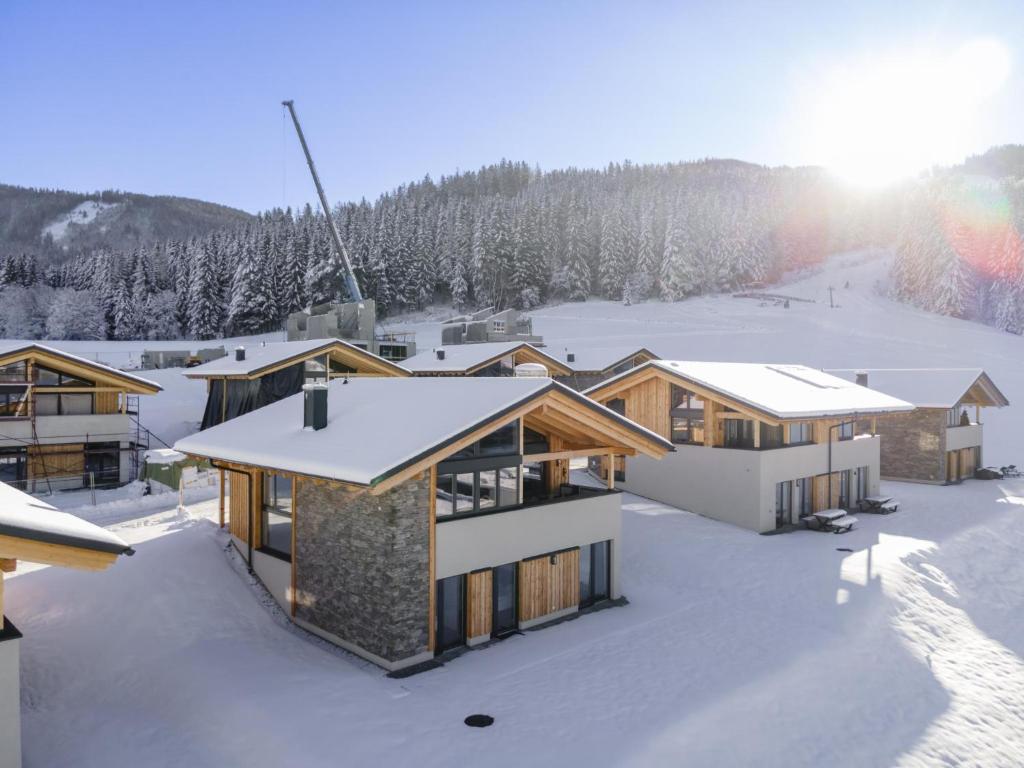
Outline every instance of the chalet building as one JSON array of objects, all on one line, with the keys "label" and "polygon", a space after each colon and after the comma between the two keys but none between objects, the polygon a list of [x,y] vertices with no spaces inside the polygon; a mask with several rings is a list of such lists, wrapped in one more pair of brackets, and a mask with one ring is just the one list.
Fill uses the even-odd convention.
[{"label": "chalet building", "polygon": [[610,378],[625,372],[648,361],[658,359],[658,356],[645,347],[620,347],[593,348],[578,350],[567,348],[556,356],[572,369],[572,374],[559,380],[575,389],[582,391]]},{"label": "chalet building", "polygon": [[[595,386],[583,393],[674,443],[677,451],[658,464],[641,457],[616,460],[614,473],[625,490],[762,533],[799,522],[801,517],[827,508],[852,508],[859,499],[879,493],[880,440],[875,432],[858,430],[859,418],[866,417],[870,425],[876,416],[913,410],[911,404],[804,366],[704,362],[650,361]],[[603,477],[608,475],[608,459],[593,460],[591,469]]]},{"label": "chalet building", "polygon": [[139,397],[162,391],[157,383],[36,343],[4,342],[0,344],[0,480],[34,492],[80,488],[92,482],[101,487],[115,486],[134,479],[138,471],[138,450],[148,448],[148,435],[139,422]]},{"label": "chalet building", "polygon": [[829,373],[913,403],[914,412],[887,415],[877,420],[878,433],[883,437],[881,452],[881,473],[883,478],[941,484],[957,483],[972,476],[983,461],[983,428],[981,417],[981,408],[1009,406],[1009,402],[983,370],[979,369],[860,369],[834,370]]},{"label": "chalet building", "polygon": [[304,384],[314,381],[360,376],[410,376],[409,371],[399,364],[384,359],[361,348],[337,339],[312,339],[314,340],[264,343],[247,348],[239,347],[230,355],[187,370],[182,374],[188,378],[206,380],[208,397],[201,428],[206,429],[300,392]]},{"label": "chalet building", "polygon": [[402,366],[410,370],[414,376],[454,376],[491,377],[512,376],[516,374],[516,367],[523,364],[542,365],[545,370],[540,374],[568,378],[573,375],[573,369],[568,363],[561,361],[544,350],[525,342],[502,342],[462,344],[441,347],[420,353],[402,362]]},{"label": "chalet building", "polygon": [[654,461],[673,449],[670,442],[548,378],[361,378],[309,386],[303,393],[181,440],[175,448],[228,471],[229,493],[222,501],[232,542],[267,588],[298,625],[391,671],[431,660],[435,655],[571,615],[598,602],[619,597],[620,497],[611,479],[604,488],[583,487],[570,483],[569,461],[593,455],[642,455]]},{"label": "chalet building", "polygon": [[4,583],[6,574],[13,572],[20,561],[92,571],[104,570],[114,563],[119,555],[133,553],[127,544],[112,533],[57,509],[4,483],[0,483],[0,616],[2,620],[0,631],[0,768],[21,768],[20,689],[20,646],[22,635],[4,612]]}]

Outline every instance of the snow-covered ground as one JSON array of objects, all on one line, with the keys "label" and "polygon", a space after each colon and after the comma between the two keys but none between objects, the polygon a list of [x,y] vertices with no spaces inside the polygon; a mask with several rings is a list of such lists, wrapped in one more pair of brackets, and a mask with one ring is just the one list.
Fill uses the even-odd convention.
[{"label": "snow-covered ground", "polygon": [[[138,550],[102,575],[43,569],[20,571],[7,583],[7,612],[23,632],[25,766],[450,765],[924,766],[947,765],[1021,766],[1024,757],[1024,480],[1003,480],[944,487],[883,484],[904,503],[895,516],[860,516],[861,526],[844,537],[805,532],[765,537],[629,495],[625,496],[622,588],[631,603],[466,654],[440,669],[400,681],[291,627],[246,575],[213,523],[216,501],[196,502],[185,516],[175,511],[175,494],[155,500],[110,499],[113,529]],[[873,288],[886,269],[882,259],[848,255],[775,291],[814,300],[787,308],[727,297],[624,306],[603,302],[546,307],[533,313],[536,328],[555,352],[587,346],[641,344],[666,357],[803,363],[822,367],[983,366],[1014,405],[986,413],[986,463],[1024,462],[1024,339],[966,322],[928,315],[883,299]],[[143,423],[179,433],[201,417],[204,396],[175,371],[148,372],[169,390],[143,402]],[[438,322],[397,323],[417,332],[421,350],[440,342]],[[143,344],[91,343],[102,357],[131,354]],[[489,729],[467,729],[462,718],[481,711],[497,718]],[[55,344],[92,358],[87,341]],[[828,307],[829,284],[840,307]]]},{"label": "snow-covered ground", "polygon": [[[958,488],[887,484],[905,504],[895,516],[863,517],[861,527],[845,537],[806,532],[767,538],[634,497],[625,496],[623,589],[631,603],[466,654],[441,669],[400,681],[293,628],[251,583],[212,522],[216,501],[194,505],[193,520],[168,512],[112,528],[138,551],[102,575],[44,569],[14,576],[8,584],[8,612],[23,632],[25,766],[193,766],[480,765],[850,766],[1019,765],[1024,751],[1024,564],[1018,555],[1024,543],[1024,481],[968,481]],[[478,711],[497,717],[487,730],[468,729],[461,720]]]}]

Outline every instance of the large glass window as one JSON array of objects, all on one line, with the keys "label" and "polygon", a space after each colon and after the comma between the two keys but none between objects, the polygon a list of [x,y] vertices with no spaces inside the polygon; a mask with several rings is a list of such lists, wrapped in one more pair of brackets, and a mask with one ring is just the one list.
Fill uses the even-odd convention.
[{"label": "large glass window", "polygon": [[683,388],[672,384],[671,397],[672,406],[670,412],[672,435],[672,442],[679,444],[704,444],[704,400],[698,395],[690,392]]},{"label": "large glass window", "polygon": [[19,361],[0,366],[0,382],[10,382],[15,383],[27,381],[27,365],[26,361]]},{"label": "large glass window", "polygon": [[775,502],[776,524],[776,528],[780,528],[790,522],[792,509],[793,483],[790,481],[785,481],[776,484],[776,497]]},{"label": "large glass window", "polygon": [[523,497],[525,502],[537,501],[546,497],[547,493],[546,470],[547,465],[543,462],[527,462],[522,466],[523,480]]},{"label": "large glass window", "polygon": [[760,422],[760,448],[765,449],[779,448],[783,446],[783,426],[774,426]]},{"label": "large glass window", "polygon": [[500,637],[516,630],[518,625],[517,598],[517,581],[518,563],[510,563],[494,568],[492,574],[492,636]]},{"label": "large glass window", "polygon": [[754,445],[754,422],[751,420],[731,418],[725,420],[724,437],[724,446],[728,448],[753,449]]},{"label": "large glass window", "polygon": [[[520,503],[519,488],[520,465],[482,469],[466,467],[466,471],[446,471],[442,464],[437,479],[435,499],[435,513],[438,518],[516,506]],[[456,465],[465,465],[464,461]]]},{"label": "large glass window", "polygon": [[862,466],[857,469],[857,482],[856,491],[857,495],[855,501],[858,501],[869,496],[869,466]]},{"label": "large glass window", "polygon": [[[94,413],[94,397],[92,393],[40,392],[34,395],[36,415],[46,416],[51,415],[85,415]],[[64,387],[87,388],[92,387],[93,383],[38,365],[35,369],[35,380],[37,385],[43,387]]]},{"label": "large glass window", "polygon": [[811,514],[812,508],[812,478],[800,478],[794,482],[793,495],[793,508],[798,514],[801,517]]},{"label": "large glass window", "polygon": [[18,483],[26,479],[27,448],[22,448],[18,449],[3,449],[0,453],[0,481],[7,483]]},{"label": "large glass window", "polygon": [[516,455],[520,453],[519,446],[519,420],[513,422],[495,430],[478,441],[466,447],[449,457],[448,462],[485,456],[510,455]]},{"label": "large glass window", "polygon": [[463,644],[465,640],[464,604],[465,600],[465,576],[459,575],[436,581],[436,633],[435,644],[436,652],[440,653]]},{"label": "large glass window", "polygon": [[292,486],[292,478],[270,473],[263,473],[263,504],[262,547],[275,553],[290,558],[293,519]]},{"label": "large glass window", "polygon": [[797,423],[791,423],[787,425],[789,436],[789,444],[793,445],[810,443],[813,442],[813,422],[799,422]]},{"label": "large glass window", "polygon": [[580,607],[586,607],[604,599],[608,599],[610,595],[610,541],[604,541],[580,547]]},{"label": "large glass window", "polygon": [[839,425],[838,434],[838,440],[850,440],[854,438],[854,421],[847,421],[849,422],[844,422]]},{"label": "large glass window", "polygon": [[839,473],[839,494],[838,507],[844,509],[851,506],[850,494],[851,484],[851,470],[844,470]]},{"label": "large glass window", "polygon": [[9,418],[28,415],[26,403],[27,388],[24,386],[19,387],[15,386],[4,386],[0,385],[0,418]]}]

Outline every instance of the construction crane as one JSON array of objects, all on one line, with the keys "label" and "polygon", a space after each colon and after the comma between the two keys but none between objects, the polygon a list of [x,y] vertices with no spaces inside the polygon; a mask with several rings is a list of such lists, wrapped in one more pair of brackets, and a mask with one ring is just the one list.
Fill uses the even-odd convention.
[{"label": "construction crane", "polygon": [[361,302],[363,298],[346,248],[341,239],[329,207],[326,196],[318,176],[315,166],[296,113],[293,100],[284,100],[281,104],[288,109],[292,119],[318,194],[335,248],[343,263],[345,270],[345,282],[350,301]]}]

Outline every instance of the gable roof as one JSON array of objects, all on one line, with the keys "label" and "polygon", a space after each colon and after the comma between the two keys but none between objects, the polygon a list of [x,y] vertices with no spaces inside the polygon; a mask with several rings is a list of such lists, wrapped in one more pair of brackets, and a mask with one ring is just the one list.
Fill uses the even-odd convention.
[{"label": "gable roof", "polygon": [[11,537],[39,543],[82,549],[114,555],[127,554],[132,548],[115,534],[75,516],[61,511],[50,505],[5,483],[0,482],[0,537]]},{"label": "gable roof", "polygon": [[951,409],[970,396],[970,403],[984,406],[1001,407],[1009,405],[1009,401],[981,368],[914,368],[892,369],[832,369],[827,372],[854,382],[858,372],[868,373],[868,388],[894,396],[912,403],[917,407]]},{"label": "gable roof", "polygon": [[268,468],[363,486],[373,486],[450,445],[486,425],[538,399],[555,396],[572,401],[574,408],[585,409],[593,421],[612,425],[618,431],[629,434],[640,451],[650,454],[674,450],[670,442],[549,378],[483,377],[413,377],[409,378],[353,378],[347,382],[334,380],[328,388],[328,425],[319,431],[303,430],[303,394],[296,395],[178,441],[175,450],[216,460]]},{"label": "gable roof", "polygon": [[[568,375],[573,372],[570,366],[541,349],[523,341],[471,343],[444,346],[422,352],[403,361],[402,365],[415,374],[446,374],[465,375],[485,367],[507,356],[517,352],[524,352],[534,361],[544,364],[553,375]],[[444,360],[438,359],[437,350],[444,350]]]},{"label": "gable roof", "polygon": [[51,357],[72,367],[82,368],[101,376],[131,385],[131,391],[146,394],[154,394],[163,390],[162,386],[155,382],[117,369],[102,363],[62,351],[58,349],[34,342],[16,341],[0,341],[0,365],[14,359],[32,356]]},{"label": "gable roof", "polygon": [[560,352],[557,357],[577,373],[604,373],[638,356],[642,356],[645,360],[658,359],[658,356],[645,347],[629,346],[603,347],[575,349],[569,347],[568,352],[574,354],[574,362],[567,362],[567,351]]},{"label": "gable roof", "polygon": [[280,342],[268,342],[245,347],[245,360],[237,361],[233,350],[226,356],[186,370],[184,374],[187,378],[238,377],[257,378],[273,369],[300,362],[331,351],[365,362],[375,368],[388,371],[399,376],[408,376],[410,372],[406,368],[340,339],[314,339]]},{"label": "gable roof", "polygon": [[815,369],[800,365],[655,360],[645,363],[586,390],[587,396],[600,396],[652,371],[667,375],[683,386],[694,384],[771,417],[781,420],[909,411],[915,408],[912,404]]}]

